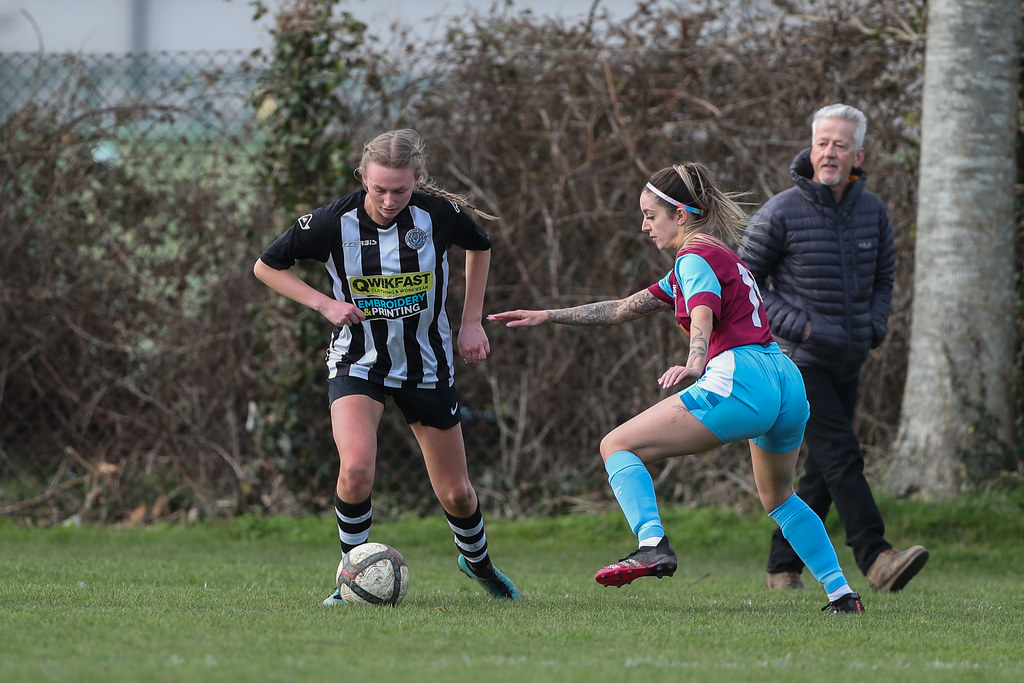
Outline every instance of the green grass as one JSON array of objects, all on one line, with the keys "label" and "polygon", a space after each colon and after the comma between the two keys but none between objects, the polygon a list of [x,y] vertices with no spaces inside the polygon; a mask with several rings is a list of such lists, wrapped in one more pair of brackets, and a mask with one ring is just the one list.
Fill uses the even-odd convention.
[{"label": "green grass", "polygon": [[835,535],[844,569],[865,598],[866,616],[823,616],[824,593],[817,587],[797,592],[768,592],[761,587],[770,520],[724,509],[668,510],[664,516],[681,564],[675,578],[640,581],[621,589],[602,588],[591,580],[595,569],[631,550],[631,538],[619,513],[489,523],[488,531],[494,560],[529,596],[523,604],[492,601],[456,568],[450,531],[440,517],[376,525],[373,539],[397,546],[411,566],[410,593],[399,608],[320,607],[331,588],[338,550],[333,519],[244,519],[194,527],[21,529],[0,519],[0,681],[187,681],[467,680],[472,681],[877,680],[1024,680],[1024,495],[933,505],[885,501],[883,507],[895,543],[923,542],[933,551],[929,564],[902,594],[875,595],[855,569],[849,551]]}]

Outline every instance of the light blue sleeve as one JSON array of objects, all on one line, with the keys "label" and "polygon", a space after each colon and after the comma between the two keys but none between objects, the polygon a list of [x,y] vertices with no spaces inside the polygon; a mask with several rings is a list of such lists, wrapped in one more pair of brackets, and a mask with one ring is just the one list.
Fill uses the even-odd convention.
[{"label": "light blue sleeve", "polygon": [[[696,254],[688,253],[677,259],[674,268],[676,279],[680,284],[684,301],[688,302],[694,295],[702,293],[710,293],[721,299],[721,284],[713,269],[704,258]],[[689,313],[689,307],[687,303],[687,310]]]},{"label": "light blue sleeve", "polygon": [[658,285],[663,292],[669,297],[674,297],[674,292],[670,280],[671,273],[665,275],[662,279],[658,281]]}]

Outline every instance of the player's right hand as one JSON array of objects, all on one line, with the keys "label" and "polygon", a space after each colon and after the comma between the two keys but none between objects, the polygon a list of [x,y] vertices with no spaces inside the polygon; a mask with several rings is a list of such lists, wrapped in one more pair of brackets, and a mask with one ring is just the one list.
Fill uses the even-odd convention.
[{"label": "player's right hand", "polygon": [[362,310],[358,307],[350,303],[343,301],[332,300],[326,303],[321,312],[329,321],[338,326],[353,325],[361,323],[366,317]]}]

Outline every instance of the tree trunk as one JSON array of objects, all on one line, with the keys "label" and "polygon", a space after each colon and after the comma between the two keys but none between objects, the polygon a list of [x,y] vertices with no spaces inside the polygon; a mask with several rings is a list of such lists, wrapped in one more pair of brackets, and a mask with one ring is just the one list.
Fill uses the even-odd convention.
[{"label": "tree trunk", "polygon": [[886,483],[894,494],[946,499],[958,493],[975,468],[990,466],[1010,441],[1013,427],[1014,385],[1015,218],[1014,199],[1018,69],[1021,46],[1021,0],[929,0],[911,335],[908,366],[900,426]]}]

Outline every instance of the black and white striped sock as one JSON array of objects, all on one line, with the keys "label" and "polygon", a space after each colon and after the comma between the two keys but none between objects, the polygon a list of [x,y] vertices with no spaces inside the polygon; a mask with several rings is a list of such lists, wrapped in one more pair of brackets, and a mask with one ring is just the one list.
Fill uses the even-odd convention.
[{"label": "black and white striped sock", "polygon": [[335,506],[342,553],[346,554],[358,545],[365,543],[368,538],[372,521],[372,510],[370,497],[359,503],[348,503],[344,501],[335,492]]},{"label": "black and white striped sock", "polygon": [[489,569],[491,561],[488,555],[487,540],[479,504],[472,515],[466,518],[458,518],[445,511],[448,523],[454,534],[455,545],[474,571]]}]

